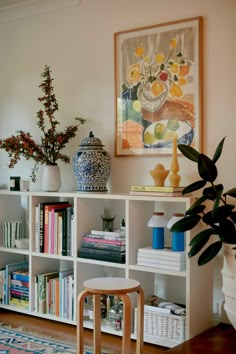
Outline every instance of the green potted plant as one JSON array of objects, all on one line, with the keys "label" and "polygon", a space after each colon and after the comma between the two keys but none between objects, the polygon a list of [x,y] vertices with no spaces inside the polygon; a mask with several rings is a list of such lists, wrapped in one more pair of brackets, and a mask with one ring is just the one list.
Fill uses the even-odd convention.
[{"label": "green potted plant", "polygon": [[[186,158],[196,163],[198,168],[199,179],[184,188],[182,193],[186,194],[201,190],[200,195],[187,211],[182,219],[178,221],[172,226],[171,231],[187,231],[193,229],[199,222],[204,226],[201,231],[192,238],[189,245],[190,249],[187,256],[192,257],[198,254],[198,265],[201,266],[211,261],[219,252],[223,247],[224,261],[222,272],[223,276],[223,292],[225,296],[225,310],[232,324],[236,327],[236,280],[235,276],[236,272],[236,215],[235,204],[232,199],[236,197],[236,187],[225,191],[223,184],[217,182],[218,172],[216,164],[221,155],[225,139],[225,136],[218,145],[212,158],[204,154],[199,152],[190,146],[179,144],[178,148]],[[235,310],[230,309],[232,304],[234,304]]]},{"label": "green potted plant", "polygon": [[56,166],[58,171],[57,161],[61,160],[65,163],[70,163],[70,158],[65,154],[62,151],[70,140],[76,136],[76,133],[80,124],[84,124],[85,119],[81,118],[75,118],[78,123],[68,126],[63,130],[58,129],[60,123],[55,119],[55,114],[58,110],[58,102],[54,93],[53,80],[51,73],[50,67],[46,65],[42,74],[43,82],[38,86],[42,89],[43,93],[42,97],[38,97],[38,101],[42,103],[44,109],[40,109],[37,113],[37,125],[42,132],[40,142],[36,142],[33,138],[30,132],[26,132],[22,130],[17,131],[17,134],[4,139],[0,139],[0,148],[5,150],[8,154],[10,161],[8,167],[12,168],[17,164],[21,157],[23,157],[27,160],[34,160],[34,165],[32,169],[31,180],[35,182],[39,165],[52,166]]}]

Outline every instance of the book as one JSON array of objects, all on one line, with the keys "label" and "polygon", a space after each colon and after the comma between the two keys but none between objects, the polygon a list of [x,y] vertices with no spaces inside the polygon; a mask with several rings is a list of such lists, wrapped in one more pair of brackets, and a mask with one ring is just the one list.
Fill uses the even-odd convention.
[{"label": "book", "polygon": [[151,196],[158,197],[156,196],[163,197],[179,197],[183,196],[182,192],[180,191],[168,192],[164,192],[146,191],[130,191],[130,195],[145,196]]},{"label": "book", "polygon": [[151,263],[154,263],[158,265],[160,264],[165,265],[177,266],[177,267],[181,265],[186,265],[186,261],[184,260],[180,260],[162,259],[156,259],[148,257],[142,257],[138,255],[137,259],[138,261],[138,263],[143,261],[147,261]]},{"label": "book", "polygon": [[152,268],[156,268],[168,270],[179,271],[185,271],[186,269],[186,268],[185,264],[181,264],[178,266],[174,265],[158,264],[153,263],[148,260],[143,261],[139,260],[138,265],[144,266]]},{"label": "book", "polygon": [[79,250],[78,256],[82,258],[92,259],[102,261],[109,262],[125,264],[125,254],[119,254],[119,252],[117,252],[117,255],[101,254],[96,254],[92,252],[86,252],[84,248],[83,250]]},{"label": "book", "polygon": [[95,230],[91,230],[90,234],[92,235],[103,236],[114,237],[112,238],[122,237],[124,238],[125,236],[119,231],[109,231]]},{"label": "book", "polygon": [[[66,282],[65,278],[70,277],[68,276],[73,276],[73,269],[68,269],[70,270],[60,271],[59,274],[59,292],[60,300],[59,315],[62,319],[64,316],[66,301],[66,292],[65,287]],[[70,300],[70,301],[74,301],[71,297]]]},{"label": "book", "polygon": [[138,249],[138,255],[146,256],[150,258],[163,259],[178,259],[185,260],[186,258],[186,252],[184,251],[171,251],[173,250],[169,248],[159,249],[153,249],[152,247],[148,246],[147,247],[141,248]]},{"label": "book", "polygon": [[125,255],[125,251],[114,251],[103,249],[97,249],[91,248],[81,247],[79,251],[81,252],[79,253],[84,252],[92,254],[106,255],[113,256],[120,256]]},{"label": "book", "polygon": [[55,202],[51,202],[44,205],[44,253],[49,253],[49,249],[51,245],[50,239],[51,233],[49,229],[49,212],[52,210],[58,209],[66,207],[70,205],[68,201],[57,201],[59,202],[53,201]]},{"label": "book", "polygon": [[111,245],[117,245],[121,246],[126,244],[126,243],[125,239],[110,239],[95,237],[89,237],[88,233],[83,236],[83,241],[89,242],[91,243],[95,243]]},{"label": "book", "polygon": [[81,243],[81,247],[97,249],[102,249],[112,251],[117,251],[122,252],[126,250],[126,246],[124,245],[109,244],[96,242],[88,242],[84,240]]},{"label": "book", "polygon": [[27,261],[23,262],[16,263],[8,264],[7,263],[5,270],[5,275],[4,284],[5,288],[4,291],[5,295],[4,302],[5,304],[9,304],[9,285],[11,278],[14,279],[16,279],[24,281],[29,281],[29,277],[28,272],[29,262]]},{"label": "book", "polygon": [[38,278],[38,312],[45,314],[46,312],[46,307],[47,289],[47,281],[51,278],[58,277],[58,272],[49,272],[47,273],[38,274],[37,276]]},{"label": "book", "polygon": [[179,187],[165,186],[161,187],[161,186],[141,185],[134,185],[132,186],[131,187],[131,191],[144,192],[166,192],[170,193],[177,192],[183,192],[181,191],[185,188],[180,186]]}]

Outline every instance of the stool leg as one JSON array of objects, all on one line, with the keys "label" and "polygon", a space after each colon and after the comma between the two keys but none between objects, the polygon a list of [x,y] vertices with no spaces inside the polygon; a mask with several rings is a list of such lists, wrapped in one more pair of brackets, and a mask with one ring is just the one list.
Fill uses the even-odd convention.
[{"label": "stool leg", "polygon": [[123,323],[123,330],[122,349],[122,354],[127,354],[131,352],[131,302],[129,296],[126,294],[122,294],[124,295],[121,295],[123,303],[124,314]]},{"label": "stool leg", "polygon": [[143,344],[144,318],[144,292],[142,288],[140,286],[137,290],[137,330],[136,337],[137,335],[136,344],[136,354],[142,354],[143,352]]},{"label": "stool leg", "polygon": [[101,354],[101,317],[100,298],[100,294],[94,294],[93,297],[93,303],[94,307],[93,311],[94,317],[93,324],[94,322],[93,344],[94,348],[94,354]]},{"label": "stool leg", "polygon": [[78,295],[77,302],[77,354],[80,354],[84,352],[84,339],[83,328],[84,310],[84,301],[85,297],[89,295],[89,294],[90,293],[85,290]]}]

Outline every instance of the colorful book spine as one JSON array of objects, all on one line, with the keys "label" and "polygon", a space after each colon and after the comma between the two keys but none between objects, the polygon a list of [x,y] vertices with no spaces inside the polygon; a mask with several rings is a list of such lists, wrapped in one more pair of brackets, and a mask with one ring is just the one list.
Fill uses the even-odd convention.
[{"label": "colorful book spine", "polygon": [[107,239],[96,237],[90,237],[89,234],[85,234],[83,237],[83,241],[89,242],[92,243],[97,243],[109,245],[117,245],[121,246],[126,244],[125,238],[119,239]]},{"label": "colorful book spine", "polygon": [[84,258],[97,260],[106,262],[110,262],[124,264],[126,259],[125,256],[126,255],[119,255],[119,253],[118,251],[116,256],[107,254],[108,255],[100,254],[96,254],[89,252],[87,252],[83,250],[79,250],[79,257]]},{"label": "colorful book spine", "polygon": [[103,236],[114,237],[112,238],[122,237],[120,236],[124,237],[123,233],[122,233],[119,231],[107,231],[95,230],[91,230],[90,234],[92,235]]}]

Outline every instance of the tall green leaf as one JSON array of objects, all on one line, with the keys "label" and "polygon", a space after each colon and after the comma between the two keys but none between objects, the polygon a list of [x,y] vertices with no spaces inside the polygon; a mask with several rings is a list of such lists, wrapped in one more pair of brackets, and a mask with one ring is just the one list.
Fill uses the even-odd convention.
[{"label": "tall green leaf", "polygon": [[184,232],[193,228],[197,225],[201,218],[201,216],[197,215],[189,215],[191,216],[186,216],[178,221],[171,227],[170,231],[173,232]]},{"label": "tall green leaf", "polygon": [[212,160],[215,164],[221,155],[224,143],[226,137],[224,137],[220,142],[217,147]]},{"label": "tall green leaf", "polygon": [[219,252],[222,246],[222,242],[221,241],[217,241],[212,244],[203,251],[198,260],[198,265],[204,265],[213,259]]},{"label": "tall green leaf", "polygon": [[187,186],[183,189],[182,194],[187,194],[200,189],[204,187],[205,186],[207,182],[203,180],[199,180],[199,181],[194,182]]},{"label": "tall green leaf", "polygon": [[189,258],[195,256],[205,245],[208,241],[210,237],[213,233],[212,229],[207,229],[202,231],[196,235],[194,237],[189,244],[191,248],[188,254]]},{"label": "tall green leaf", "polygon": [[203,180],[210,182],[214,182],[217,177],[218,173],[215,163],[207,156],[203,154],[199,154],[198,163],[198,168],[199,174]]},{"label": "tall green leaf", "polygon": [[195,161],[193,162],[198,162],[199,152],[190,146],[188,145],[183,144],[179,144],[178,147],[178,148],[184,156],[188,158],[190,160]]}]

